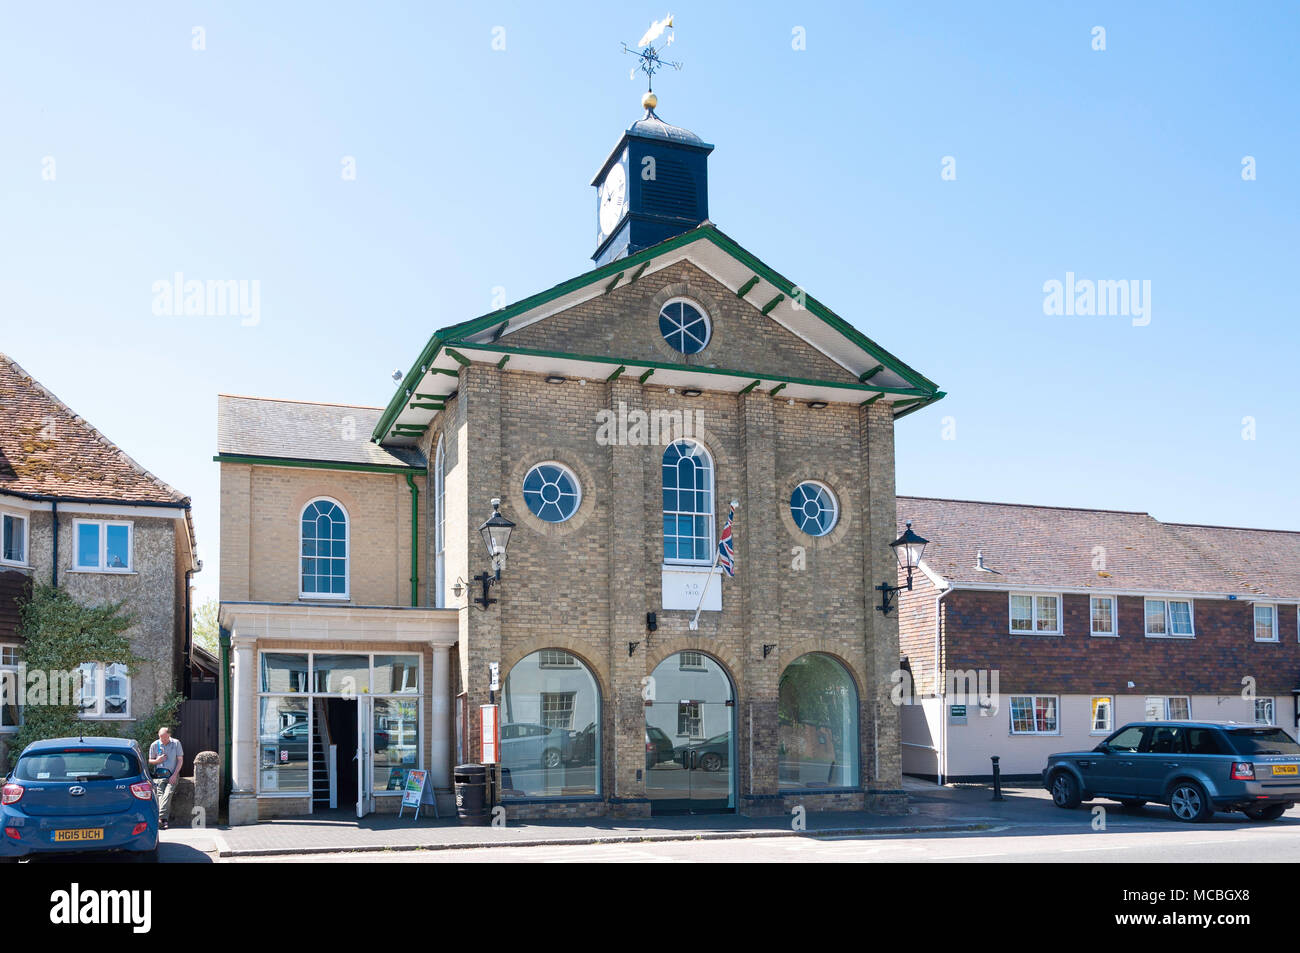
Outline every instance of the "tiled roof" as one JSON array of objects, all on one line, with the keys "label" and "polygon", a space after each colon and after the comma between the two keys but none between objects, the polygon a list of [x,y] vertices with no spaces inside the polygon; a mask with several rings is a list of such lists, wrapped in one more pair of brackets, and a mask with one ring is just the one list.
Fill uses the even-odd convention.
[{"label": "tiled roof", "polygon": [[424,456],[414,447],[380,447],[369,439],[383,410],[379,408],[226,395],[218,395],[218,455],[252,456],[337,463],[410,467],[425,467]]},{"label": "tiled roof", "polygon": [[[1166,524],[1145,513],[952,500],[899,496],[896,503],[900,529],[909,518],[915,531],[930,540],[925,557],[926,566],[953,584],[1212,594],[1300,599],[1300,533]],[[985,570],[978,569],[978,556],[982,551]]]},{"label": "tiled roof", "polygon": [[46,389],[9,358],[0,353],[0,491],[93,500],[112,500],[127,503],[159,503],[188,504],[189,498],[145,469]]}]

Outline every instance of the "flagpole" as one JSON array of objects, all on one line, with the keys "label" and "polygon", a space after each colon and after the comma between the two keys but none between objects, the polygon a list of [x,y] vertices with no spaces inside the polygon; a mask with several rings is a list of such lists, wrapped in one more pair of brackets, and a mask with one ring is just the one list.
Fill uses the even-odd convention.
[{"label": "flagpole", "polygon": [[[719,547],[714,545],[714,559],[704,585],[697,608],[689,624],[689,629],[695,632],[698,628],[698,622],[705,596],[712,579],[716,574],[720,553]],[[729,504],[732,510],[739,508],[739,502],[734,500]]]}]

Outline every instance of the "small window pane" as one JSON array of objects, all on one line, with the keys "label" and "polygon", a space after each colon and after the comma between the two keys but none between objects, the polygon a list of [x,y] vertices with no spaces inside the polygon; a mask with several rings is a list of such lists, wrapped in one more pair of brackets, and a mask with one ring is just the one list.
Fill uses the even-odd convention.
[{"label": "small window pane", "polygon": [[1274,608],[1270,606],[1258,606],[1254,606],[1255,638],[1260,641],[1274,641],[1276,638],[1274,624]]},{"label": "small window pane", "polygon": [[1044,632],[1055,632],[1059,630],[1058,609],[1058,599],[1054,596],[1038,596],[1037,601],[1037,630]]},{"label": "small window pane", "polygon": [[1184,697],[1172,697],[1167,700],[1168,715],[1168,719],[1173,720],[1185,720],[1190,718],[1190,702],[1188,698]]},{"label": "small window pane", "polygon": [[1109,597],[1092,597],[1091,602],[1091,631],[1095,634],[1111,634],[1115,631],[1113,610],[1115,602]]},{"label": "small window pane", "polygon": [[1011,630],[1016,631],[1032,631],[1032,597],[1021,595],[1011,595]]},{"label": "small window pane", "polygon": [[376,789],[401,790],[406,772],[418,767],[420,746],[418,701],[414,699],[376,698],[374,704],[373,746],[374,782]]},{"label": "small window pane", "polygon": [[98,713],[99,682],[99,667],[97,663],[89,662],[81,664],[78,668],[81,675],[81,681],[79,695],[80,702],[79,706],[83,714],[92,715]]},{"label": "small window pane", "polygon": [[1147,634],[1160,635],[1167,634],[1165,611],[1165,603],[1161,600],[1147,600],[1146,605],[1146,630]]},{"label": "small window pane", "polygon": [[126,665],[115,663],[106,666],[104,681],[104,715],[124,715],[129,713],[129,679]]},{"label": "small window pane", "polygon": [[100,528],[98,524],[88,524],[84,523],[77,526],[77,565],[81,568],[99,568],[100,551],[99,534]]},{"label": "small window pane", "polygon": [[374,694],[418,693],[420,655],[375,655],[373,662]]},{"label": "small window pane", "polygon": [[1274,699],[1270,698],[1256,698],[1254,703],[1255,713],[1254,717],[1256,723],[1270,725],[1274,723]]},{"label": "small window pane", "polygon": [[1193,635],[1191,609],[1191,603],[1184,601],[1171,601],[1168,603],[1171,629],[1171,634],[1178,635]]},{"label": "small window pane", "polygon": [[1092,697],[1092,732],[1109,732],[1112,727],[1112,701],[1109,696]]},{"label": "small window pane", "polygon": [[269,652],[261,654],[260,691],[274,693],[295,693],[307,691],[308,656],[304,653],[274,653]]},{"label": "small window pane", "polygon": [[127,569],[130,565],[130,528],[125,524],[107,524],[105,528],[106,536],[106,568],[121,569]]},{"label": "small window pane", "polygon": [[3,526],[3,534],[2,549],[0,549],[0,558],[13,562],[25,562],[24,546],[25,526],[26,521],[22,518],[8,515],[4,515],[2,520]]},{"label": "small window pane", "polygon": [[369,691],[370,687],[369,672],[369,656],[363,655],[316,653],[312,659],[314,691],[333,694],[354,694]]}]

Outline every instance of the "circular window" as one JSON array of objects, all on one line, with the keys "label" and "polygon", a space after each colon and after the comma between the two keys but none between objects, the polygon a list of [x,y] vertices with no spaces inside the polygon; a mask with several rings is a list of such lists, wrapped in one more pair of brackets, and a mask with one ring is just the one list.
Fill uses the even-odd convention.
[{"label": "circular window", "polygon": [[664,340],[673,348],[681,353],[689,355],[698,353],[706,347],[710,339],[711,329],[707,315],[695,303],[682,299],[674,299],[665,304],[659,313],[659,327]]},{"label": "circular window", "polygon": [[537,517],[551,523],[564,522],[575,514],[580,504],[581,494],[577,479],[571,471],[557,463],[545,463],[532,467],[523,480],[523,496],[528,509]]},{"label": "circular window", "polygon": [[827,487],[818,483],[808,481],[800,484],[793,491],[790,502],[791,514],[796,526],[802,531],[813,536],[824,536],[835,526],[837,519],[837,504],[834,496]]}]

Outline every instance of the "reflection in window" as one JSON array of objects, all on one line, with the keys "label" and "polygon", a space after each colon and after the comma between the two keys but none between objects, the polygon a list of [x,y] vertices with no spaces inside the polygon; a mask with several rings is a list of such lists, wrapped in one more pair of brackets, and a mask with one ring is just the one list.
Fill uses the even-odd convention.
[{"label": "reflection in window", "polygon": [[419,689],[419,671],[420,655],[375,655],[373,661],[374,684],[372,691],[376,694],[394,694],[417,693]]},{"label": "reflection in window", "polygon": [[2,644],[0,648],[0,688],[3,688],[3,701],[0,705],[0,730],[10,730],[19,728],[22,723],[22,710],[19,704],[20,695],[19,688],[19,681],[21,674],[18,667],[21,659],[19,646],[12,644]]},{"label": "reflection in window", "polygon": [[[500,709],[500,754],[503,797],[574,796],[593,795],[599,792],[600,720],[600,696],[596,680],[586,665],[572,655],[554,650],[546,650],[526,656],[511,669],[504,683]],[[567,663],[556,664],[562,655]]]},{"label": "reflection in window", "polygon": [[307,676],[308,660],[306,653],[281,653],[263,652],[261,658],[260,691],[270,693],[291,693],[306,692],[308,688]]},{"label": "reflection in window", "polygon": [[313,655],[312,664],[314,691],[319,693],[352,695],[370,690],[369,673],[369,655],[333,654],[317,653]]},{"label": "reflection in window", "polygon": [[374,731],[373,744],[374,782],[377,789],[400,790],[407,771],[417,767],[419,762],[419,715],[418,700],[414,698],[375,698],[374,703]]},{"label": "reflection in window", "polygon": [[780,787],[849,787],[857,785],[858,705],[856,687],[844,666],[829,656],[811,653],[797,659],[787,667],[781,677],[778,702],[778,768]]},{"label": "reflection in window", "polygon": [[103,664],[96,662],[88,662],[79,666],[80,680],[77,697],[77,702],[82,718],[125,718],[130,716],[130,679],[127,665],[120,663]]},{"label": "reflection in window", "polygon": [[259,701],[259,793],[307,793],[308,785],[311,742],[306,699],[292,697],[261,697]]}]

